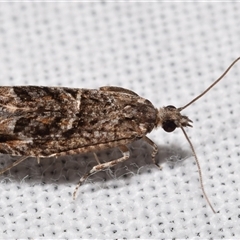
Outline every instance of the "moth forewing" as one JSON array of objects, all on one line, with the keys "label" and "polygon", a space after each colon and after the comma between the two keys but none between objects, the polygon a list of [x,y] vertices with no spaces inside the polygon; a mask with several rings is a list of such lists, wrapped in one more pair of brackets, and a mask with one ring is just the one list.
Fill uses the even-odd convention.
[{"label": "moth forewing", "polygon": [[[0,137],[1,141],[0,148],[0,153],[9,154],[16,156],[25,156],[42,157],[57,156],[76,153],[82,153],[105,148],[114,147],[131,142],[144,136],[155,127],[157,115],[157,111],[149,101],[137,96],[130,91],[120,88],[118,92],[108,90],[106,86],[104,90],[88,89],[76,89],[25,86],[21,87],[0,87]],[[65,99],[74,104],[65,104]],[[8,95],[3,95],[5,91]]]},{"label": "moth forewing", "polygon": [[11,165],[1,170],[0,175],[23,161],[28,157],[32,156],[38,159],[48,157],[89,152],[92,152],[97,159],[95,152],[104,149],[118,147],[122,153],[122,157],[102,164],[96,159],[98,164],[81,178],[73,194],[74,198],[79,187],[86,179],[90,175],[109,167],[113,166],[128,159],[130,154],[126,145],[141,138],[153,147],[152,158],[154,163],[158,166],[155,159],[158,150],[156,144],[145,135],[149,134],[154,128],[161,127],[168,132],[172,132],[177,128],[181,128],[193,152],[198,168],[201,187],[204,195],[213,211],[214,210],[203,188],[202,175],[196,153],[184,129],[186,127],[191,127],[192,122],[188,117],[181,114],[181,111],[190,105],[202,96],[220,81],[230,69],[240,58],[237,58],[220,77],[206,90],[183,107],[179,108],[170,105],[157,110],[150,101],[139,96],[134,92],[130,90],[113,86],[101,87],[99,90],[95,89],[85,89],[54,87],[25,86],[11,87],[0,87],[0,153],[13,155],[14,156],[23,156]]}]

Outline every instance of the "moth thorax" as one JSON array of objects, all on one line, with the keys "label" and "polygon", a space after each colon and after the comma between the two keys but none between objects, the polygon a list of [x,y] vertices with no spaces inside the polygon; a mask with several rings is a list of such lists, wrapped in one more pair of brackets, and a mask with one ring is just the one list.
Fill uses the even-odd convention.
[{"label": "moth thorax", "polygon": [[175,130],[176,128],[181,127],[192,127],[190,123],[192,122],[188,117],[181,114],[179,109],[171,105],[159,109],[158,114],[158,126],[160,126],[167,132],[171,132]]}]

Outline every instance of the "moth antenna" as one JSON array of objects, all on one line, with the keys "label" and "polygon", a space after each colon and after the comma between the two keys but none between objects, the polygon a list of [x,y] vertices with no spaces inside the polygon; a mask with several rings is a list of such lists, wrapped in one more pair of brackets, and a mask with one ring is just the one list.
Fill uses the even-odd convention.
[{"label": "moth antenna", "polygon": [[186,132],[183,127],[180,127],[186,138],[189,144],[195,158],[195,161],[197,165],[199,177],[200,185],[201,189],[206,200],[211,209],[212,209],[213,213],[217,213],[216,212],[213,207],[206,193],[204,188],[202,174],[200,164],[198,159],[194,148],[192,143],[189,138]]},{"label": "moth antenna", "polygon": [[[202,174],[199,161],[196,154],[195,150],[187,134],[184,129],[184,127],[188,126],[192,126],[190,124],[191,120],[186,117],[181,115],[180,112],[192,104],[204,95],[220,81],[228,72],[240,59],[240,57],[239,57],[233,61],[230,65],[217,80],[216,80],[204,91],[184,106],[176,109],[175,107],[171,106],[165,107],[165,111],[169,110],[174,111],[175,111],[175,114],[178,113],[178,117],[179,117],[180,121],[177,121],[166,119],[165,120],[161,119],[162,115],[160,110],[159,112],[159,116],[162,121],[160,121],[164,130],[168,132],[169,132],[173,131],[176,127],[180,127],[187,140],[189,144],[195,159],[197,165],[201,189],[206,200],[213,212],[214,213],[216,213],[206,193],[204,188]],[[173,115],[176,117],[177,115]],[[171,115],[166,115],[169,116]]]},{"label": "moth antenna", "polygon": [[179,111],[181,111],[186,108],[190,105],[196,101],[204,95],[219,82],[228,72],[235,64],[237,62],[240,60],[240,57],[238,57],[238,58],[234,60],[231,64],[220,77],[216,80],[204,91],[199,95],[189,102],[189,103],[182,107],[178,108]]}]

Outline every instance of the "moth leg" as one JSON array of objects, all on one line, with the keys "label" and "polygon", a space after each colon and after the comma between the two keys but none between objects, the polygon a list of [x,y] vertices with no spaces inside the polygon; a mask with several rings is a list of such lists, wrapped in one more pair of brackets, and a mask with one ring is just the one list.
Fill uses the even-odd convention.
[{"label": "moth leg", "polygon": [[22,162],[28,158],[28,156],[25,156],[18,159],[18,160],[14,162],[10,165],[0,170],[0,175],[9,170],[15,166]]},{"label": "moth leg", "polygon": [[[77,185],[73,194],[73,198],[75,201],[76,197],[76,194],[79,188],[82,184],[89,176],[94,174],[107,168],[113,167],[114,166],[119,163],[126,161],[129,158],[130,154],[129,150],[128,149],[125,145],[121,145],[120,147],[119,145],[119,150],[120,150],[123,156],[121,158],[114,160],[113,160],[109,162],[103,163],[101,164],[98,160],[96,161],[100,163],[99,164],[95,166],[87,173],[83,176],[81,178]],[[96,154],[95,155],[96,157]]]},{"label": "moth leg", "polygon": [[95,159],[99,165],[101,164],[98,157],[97,156],[95,152],[93,152],[93,154],[95,158]]},{"label": "moth leg", "polygon": [[157,163],[156,162],[156,156],[158,152],[158,148],[156,144],[150,139],[148,137],[144,136],[143,139],[145,141],[150,145],[151,145],[153,149],[152,154],[151,153],[153,163],[161,170],[163,168]]}]

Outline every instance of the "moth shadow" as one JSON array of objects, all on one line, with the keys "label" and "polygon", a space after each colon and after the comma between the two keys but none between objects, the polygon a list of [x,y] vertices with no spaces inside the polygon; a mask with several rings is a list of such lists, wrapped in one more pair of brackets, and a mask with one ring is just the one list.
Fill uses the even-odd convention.
[{"label": "moth shadow", "polygon": [[[39,164],[37,163],[37,159],[30,157],[18,165],[12,168],[0,177],[5,179],[5,180],[22,182],[23,180],[31,184],[70,184],[75,186],[79,180],[81,176],[89,172],[97,163],[93,153],[88,153],[86,154],[66,156],[55,158],[54,157],[41,159]],[[151,155],[153,149],[142,140],[138,140],[129,145],[130,155],[129,159],[115,166],[96,173],[88,178],[84,183],[84,185],[91,183],[94,184],[99,184],[103,187],[102,183],[116,179],[122,179],[120,178],[128,179],[139,173],[139,169],[141,169],[141,174],[149,170],[149,166],[156,167],[153,163]],[[179,161],[183,161],[193,154],[190,151],[181,149],[178,145],[160,145],[158,148],[158,153],[156,157],[156,162],[160,165],[166,162],[171,165]],[[98,159],[101,163],[108,162],[112,160],[120,158],[122,155],[118,148],[113,148],[97,152]],[[2,155],[0,159],[0,167],[2,168],[12,163],[12,160],[17,158],[6,155]]]}]

